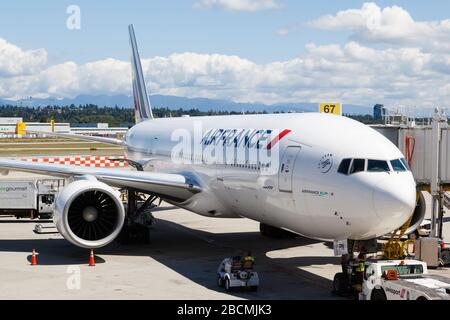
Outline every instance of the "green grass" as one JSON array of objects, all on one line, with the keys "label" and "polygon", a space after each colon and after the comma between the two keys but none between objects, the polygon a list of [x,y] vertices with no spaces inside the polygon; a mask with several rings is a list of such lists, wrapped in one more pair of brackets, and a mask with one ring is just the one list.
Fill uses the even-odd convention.
[{"label": "green grass", "polygon": [[[48,139],[0,139],[0,156],[5,157],[40,156],[80,155],[106,155],[119,156],[123,155],[123,148],[111,145],[93,142],[88,142],[79,140],[47,138]],[[21,144],[22,142],[31,143],[33,144]],[[61,150],[53,150],[56,148],[61,148]]]},{"label": "green grass", "polygon": [[116,149],[121,147],[116,147],[108,144],[92,143],[68,142],[67,142],[68,143],[49,144],[45,143],[27,144],[28,145],[14,144],[0,143],[0,150],[5,148],[12,149],[38,148],[46,149],[51,148],[84,148],[88,149],[93,148],[97,148],[97,149],[101,148]]},{"label": "green grass", "polygon": [[57,138],[0,138],[0,143],[11,143],[30,142],[52,142],[77,141],[82,141],[77,139]]}]

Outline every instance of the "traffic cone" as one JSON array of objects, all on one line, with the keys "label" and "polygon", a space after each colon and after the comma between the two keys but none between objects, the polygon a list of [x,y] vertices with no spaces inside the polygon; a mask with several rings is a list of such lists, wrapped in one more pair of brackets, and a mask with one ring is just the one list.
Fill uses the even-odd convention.
[{"label": "traffic cone", "polygon": [[35,249],[33,248],[32,252],[31,261],[31,265],[37,265],[37,261]]},{"label": "traffic cone", "polygon": [[95,266],[94,252],[92,248],[90,252],[89,266]]}]

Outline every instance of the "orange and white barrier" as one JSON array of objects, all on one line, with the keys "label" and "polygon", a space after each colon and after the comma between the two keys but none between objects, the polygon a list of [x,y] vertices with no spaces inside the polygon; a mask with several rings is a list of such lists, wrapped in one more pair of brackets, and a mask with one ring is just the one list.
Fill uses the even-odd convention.
[{"label": "orange and white barrier", "polygon": [[83,167],[127,167],[129,163],[122,161],[115,161],[110,159],[124,159],[124,157],[93,156],[68,156],[64,157],[48,157],[26,158],[21,160],[30,162],[45,163],[54,164],[73,165]]}]

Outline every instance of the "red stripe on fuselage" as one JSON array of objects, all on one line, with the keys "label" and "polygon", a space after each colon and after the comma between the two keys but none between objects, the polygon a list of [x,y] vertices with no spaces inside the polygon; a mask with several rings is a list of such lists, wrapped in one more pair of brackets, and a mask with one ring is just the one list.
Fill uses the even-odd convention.
[{"label": "red stripe on fuselage", "polygon": [[266,148],[269,150],[275,145],[282,139],[292,131],[287,129],[285,130],[284,130],[269,143]]}]

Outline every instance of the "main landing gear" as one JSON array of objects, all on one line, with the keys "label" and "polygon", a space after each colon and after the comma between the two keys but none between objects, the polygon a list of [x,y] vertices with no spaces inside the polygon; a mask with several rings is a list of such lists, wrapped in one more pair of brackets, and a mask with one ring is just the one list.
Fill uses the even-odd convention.
[{"label": "main landing gear", "polygon": [[158,205],[153,204],[159,198],[156,196],[149,196],[147,199],[143,194],[131,189],[122,190],[122,198],[126,207],[126,212],[127,216],[121,232],[117,240],[122,244],[148,244],[150,241],[150,228],[153,224],[154,220],[151,210],[159,205],[161,201],[161,199]]}]

